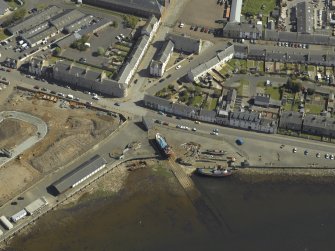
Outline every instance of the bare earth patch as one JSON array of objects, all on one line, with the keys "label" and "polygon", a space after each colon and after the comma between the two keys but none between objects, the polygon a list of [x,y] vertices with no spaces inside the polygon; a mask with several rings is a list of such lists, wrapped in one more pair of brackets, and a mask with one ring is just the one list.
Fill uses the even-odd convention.
[{"label": "bare earth patch", "polygon": [[[112,133],[118,126],[118,120],[111,116],[101,114],[97,111],[84,108],[60,108],[60,101],[53,103],[52,101],[42,100],[34,96],[28,96],[26,92],[15,90],[0,107],[0,111],[13,110],[29,113],[44,120],[48,126],[48,132],[44,139],[39,142],[30,149],[23,153],[21,160],[14,160],[8,163],[0,169],[0,184],[7,184],[1,186],[0,191],[1,200],[6,201],[31,185],[46,175],[64,166],[72,160],[78,157],[100,141]],[[34,132],[34,127],[23,123],[3,120],[4,125],[0,126],[0,146],[13,145],[20,141]]]},{"label": "bare earth patch", "polygon": [[31,136],[35,134],[36,132],[36,127],[26,122],[14,119],[5,119],[4,121],[0,123],[0,148],[5,148],[10,149],[16,145],[21,143]]}]

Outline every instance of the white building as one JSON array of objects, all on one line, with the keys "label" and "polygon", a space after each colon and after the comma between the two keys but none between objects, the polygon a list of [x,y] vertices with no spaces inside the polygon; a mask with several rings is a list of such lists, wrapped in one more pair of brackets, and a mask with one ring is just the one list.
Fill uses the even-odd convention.
[{"label": "white building", "polygon": [[232,4],[230,17],[229,21],[232,22],[240,22],[241,12],[242,8],[243,0],[232,0]]},{"label": "white building", "polygon": [[152,60],[150,66],[150,74],[153,76],[162,77],[165,71],[166,66],[170,58],[174,48],[174,45],[172,41],[170,40],[168,41],[166,41],[162,47],[156,55],[155,59]]},{"label": "white building", "polygon": [[217,67],[225,63],[234,57],[234,47],[235,46],[232,45],[228,46],[220,52],[217,55],[206,62],[192,69],[188,72],[188,79],[192,81],[198,81],[200,77],[204,75],[209,71],[212,69]]}]

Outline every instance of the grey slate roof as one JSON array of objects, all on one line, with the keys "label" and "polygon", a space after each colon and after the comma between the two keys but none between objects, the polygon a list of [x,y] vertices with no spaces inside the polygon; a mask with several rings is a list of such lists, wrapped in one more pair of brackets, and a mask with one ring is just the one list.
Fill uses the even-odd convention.
[{"label": "grey slate roof", "polygon": [[180,50],[189,53],[195,53],[199,54],[201,49],[201,39],[194,38],[184,35],[180,35],[172,33],[168,33],[166,37],[167,41],[169,38],[174,44],[176,50]]},{"label": "grey slate roof", "polygon": [[9,9],[9,5],[4,0],[0,0],[0,15],[3,15],[6,11],[7,10]]},{"label": "grey slate roof", "polygon": [[61,30],[66,26],[78,20],[82,19],[85,15],[85,14],[75,9],[74,10],[70,10],[62,13],[56,16],[51,19],[50,23],[54,26],[59,30]]},{"label": "grey slate roof", "polygon": [[85,26],[89,25],[89,24],[93,19],[94,21],[94,16],[90,15],[86,15],[86,16],[69,24],[64,27],[64,31],[68,32],[66,33],[71,33],[76,31],[80,29]]},{"label": "grey slate roof", "polygon": [[161,0],[83,0],[84,5],[85,4],[90,4],[100,6],[108,7],[112,9],[116,9],[125,12],[134,12],[134,11],[139,14],[143,13],[145,17],[146,16],[148,16],[146,14],[150,13],[156,15],[154,16],[160,17],[163,11],[165,1]]},{"label": "grey slate roof", "polygon": [[39,12],[38,13],[28,17],[18,23],[13,25],[6,29],[13,34],[14,34],[20,31],[25,31],[30,29],[40,24],[49,20],[53,17],[59,14],[64,11],[62,9],[56,6],[51,6]]},{"label": "grey slate roof", "polygon": [[282,113],[280,117],[279,126],[279,127],[287,130],[300,131],[302,126],[303,117],[302,113],[289,111],[285,111],[283,112]]},{"label": "grey slate roof", "polygon": [[174,46],[173,42],[170,40],[166,41],[165,41],[163,45],[156,55],[155,54],[154,60],[162,63],[166,62],[166,61],[169,56],[171,51],[173,50]]},{"label": "grey slate roof", "polygon": [[253,122],[259,123],[261,119],[260,118],[258,113],[256,112],[231,112],[230,115],[230,119],[240,120],[244,121]]},{"label": "grey slate roof", "polygon": [[51,27],[31,37],[27,38],[23,36],[21,37],[26,40],[30,45],[35,43],[43,39],[52,34],[57,32],[57,29],[55,27]]},{"label": "grey slate roof", "polygon": [[313,19],[313,10],[311,9],[311,5],[306,2],[301,2],[296,5],[297,10],[297,32],[304,33],[308,33],[308,34],[312,33],[313,29],[312,30],[313,24],[312,25]]},{"label": "grey slate roof", "polygon": [[158,22],[158,19],[153,15],[152,15],[141,30],[141,33],[142,35],[145,34],[149,36],[150,36],[150,35],[153,30],[154,25]]},{"label": "grey slate roof", "polygon": [[98,155],[96,155],[84,163],[83,163],[73,170],[51,185],[57,190],[58,193],[63,193],[77,182],[84,178],[102,166],[107,164],[106,160],[102,157]]},{"label": "grey slate roof", "polygon": [[310,114],[309,114],[305,116],[303,123],[303,127],[302,131],[306,133],[315,135],[324,136],[328,137],[335,138],[335,119],[322,116],[318,116]]},{"label": "grey slate roof", "polygon": [[254,97],[254,105],[259,106],[264,106],[268,107],[270,103],[270,95],[258,94]]}]

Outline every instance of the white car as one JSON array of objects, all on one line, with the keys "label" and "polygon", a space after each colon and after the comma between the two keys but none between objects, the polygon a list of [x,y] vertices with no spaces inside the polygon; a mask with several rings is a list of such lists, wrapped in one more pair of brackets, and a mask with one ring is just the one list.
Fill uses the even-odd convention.
[{"label": "white car", "polygon": [[97,96],[93,96],[92,99],[96,100],[100,100],[101,99]]},{"label": "white car", "polygon": [[183,28],[184,27],[184,23],[180,23],[179,28]]},{"label": "white car", "polygon": [[122,34],[118,35],[123,39],[125,39],[125,36]]},{"label": "white car", "polygon": [[292,152],[293,150],[293,153],[295,153],[297,152],[297,148],[293,148]]},{"label": "white car", "polygon": [[215,131],[211,132],[211,135],[215,135],[218,136],[218,132],[213,132]]},{"label": "white car", "polygon": [[192,131],[197,131],[197,129],[196,128],[192,128]]},{"label": "white car", "polygon": [[178,67],[177,65],[175,69],[177,70],[181,68],[181,65],[178,65]]},{"label": "white car", "polygon": [[330,156],[331,161],[332,160],[334,160],[334,155],[332,153]]},{"label": "white car", "polygon": [[329,154],[325,154],[325,159],[329,159]]},{"label": "white car", "polygon": [[318,158],[320,158],[321,154],[319,153],[317,153],[316,156]]}]

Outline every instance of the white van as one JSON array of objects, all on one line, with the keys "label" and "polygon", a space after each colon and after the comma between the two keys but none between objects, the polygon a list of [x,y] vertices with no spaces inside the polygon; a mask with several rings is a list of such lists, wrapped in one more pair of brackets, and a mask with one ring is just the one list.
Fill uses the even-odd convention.
[{"label": "white van", "polygon": [[74,97],[74,96],[70,94],[69,93],[66,97],[70,99],[73,99]]},{"label": "white van", "polygon": [[18,45],[21,45],[25,42],[22,40],[21,39],[18,43],[20,44]]}]

